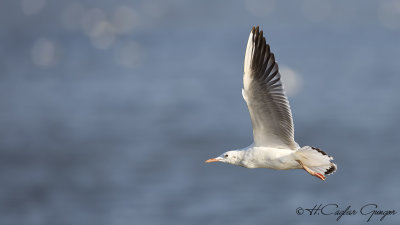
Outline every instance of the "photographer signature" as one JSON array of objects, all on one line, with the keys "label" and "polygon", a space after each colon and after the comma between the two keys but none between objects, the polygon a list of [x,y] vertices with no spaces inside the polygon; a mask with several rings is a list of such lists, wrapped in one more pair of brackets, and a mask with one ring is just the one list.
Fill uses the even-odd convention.
[{"label": "photographer signature", "polygon": [[359,208],[359,210],[353,209],[350,205],[343,209],[340,209],[338,204],[328,204],[324,205],[320,204],[315,206],[312,208],[308,208],[298,207],[295,212],[299,215],[303,215],[305,212],[305,215],[333,215],[337,216],[336,221],[338,221],[344,216],[353,216],[359,214],[367,217],[366,222],[370,222],[373,217],[378,217],[379,221],[383,221],[383,219],[387,216],[393,215],[397,214],[396,210],[392,209],[393,210],[386,210],[378,209],[378,204],[367,204]]}]

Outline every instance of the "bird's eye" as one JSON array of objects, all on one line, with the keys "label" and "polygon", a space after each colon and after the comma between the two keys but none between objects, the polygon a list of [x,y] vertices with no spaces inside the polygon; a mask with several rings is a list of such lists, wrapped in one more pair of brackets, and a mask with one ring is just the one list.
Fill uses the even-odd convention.
[{"label": "bird's eye", "polygon": [[228,156],[228,154],[225,154],[224,157],[227,158]]}]

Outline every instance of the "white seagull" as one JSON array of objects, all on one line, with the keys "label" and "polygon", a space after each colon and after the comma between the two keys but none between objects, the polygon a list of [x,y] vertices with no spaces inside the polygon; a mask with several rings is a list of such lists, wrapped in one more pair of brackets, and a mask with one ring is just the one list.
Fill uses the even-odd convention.
[{"label": "white seagull", "polygon": [[258,26],[252,28],[247,45],[244,62],[244,71],[242,95],[247,104],[252,123],[254,143],[243,149],[228,151],[217,157],[206,160],[205,162],[220,162],[227,163],[248,168],[267,168],[279,170],[298,169],[303,169],[312,175],[324,180],[327,178],[323,175],[329,175],[336,171],[337,166],[330,161],[334,159],[323,151],[317,148],[308,146],[301,147],[294,141],[294,132],[293,121],[288,100],[285,94],[280,77],[278,66],[268,44],[263,36],[263,32]]}]

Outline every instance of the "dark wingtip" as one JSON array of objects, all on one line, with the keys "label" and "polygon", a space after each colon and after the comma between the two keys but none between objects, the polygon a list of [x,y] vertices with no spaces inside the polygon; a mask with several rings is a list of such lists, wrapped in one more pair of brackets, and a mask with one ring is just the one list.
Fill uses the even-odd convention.
[{"label": "dark wingtip", "polygon": [[251,30],[251,33],[254,33],[255,31],[255,26],[253,26]]},{"label": "dark wingtip", "polygon": [[274,53],[270,53],[270,55],[271,61],[275,62],[275,58]]}]

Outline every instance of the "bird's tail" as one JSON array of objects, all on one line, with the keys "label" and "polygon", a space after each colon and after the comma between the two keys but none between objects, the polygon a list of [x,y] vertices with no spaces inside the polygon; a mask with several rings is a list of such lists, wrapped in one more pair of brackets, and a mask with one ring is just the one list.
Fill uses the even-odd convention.
[{"label": "bird's tail", "polygon": [[300,148],[295,154],[298,160],[299,160],[306,166],[313,171],[319,173],[326,175],[327,175],[331,174],[335,172],[337,168],[336,164],[332,163],[333,157],[332,157],[328,155],[323,151],[317,148],[308,146],[307,146]]}]

